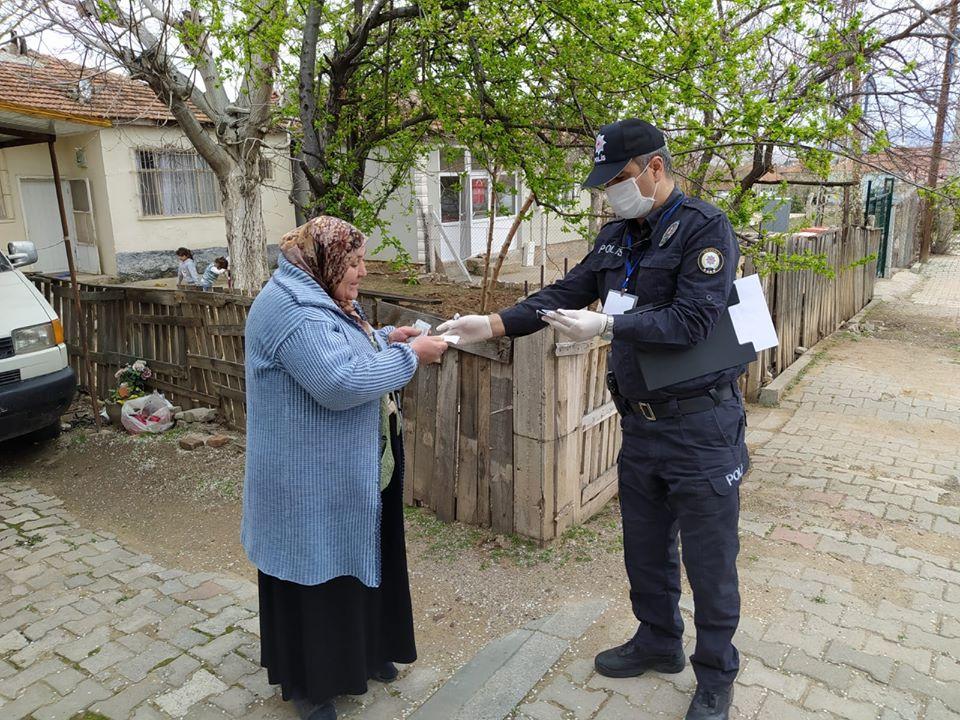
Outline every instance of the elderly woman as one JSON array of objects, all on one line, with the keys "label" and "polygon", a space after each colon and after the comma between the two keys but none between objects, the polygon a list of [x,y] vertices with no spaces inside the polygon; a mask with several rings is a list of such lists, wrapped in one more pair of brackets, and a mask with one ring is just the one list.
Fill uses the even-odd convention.
[{"label": "elderly woman", "polygon": [[403,450],[397,392],[411,379],[419,363],[437,363],[447,347],[439,337],[423,336],[414,327],[371,329],[356,301],[364,268],[365,236],[345,220],[319,216],[281,238],[279,267],[252,305],[246,327],[247,461],[241,541],[251,561],[258,568],[262,663],[272,684],[280,684],[284,700],[293,700],[301,717],[319,720],[335,719],[334,696],[366,693],[368,678],[388,682],[396,677],[394,662],[411,663],[416,657],[402,515]]}]

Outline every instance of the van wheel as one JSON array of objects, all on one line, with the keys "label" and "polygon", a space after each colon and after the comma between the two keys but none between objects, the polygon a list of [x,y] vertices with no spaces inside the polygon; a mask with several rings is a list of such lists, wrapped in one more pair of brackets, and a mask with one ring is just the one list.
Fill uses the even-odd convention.
[{"label": "van wheel", "polygon": [[61,434],[61,424],[59,419],[47,427],[41,428],[26,435],[25,440],[32,443],[45,442],[55,439]]}]

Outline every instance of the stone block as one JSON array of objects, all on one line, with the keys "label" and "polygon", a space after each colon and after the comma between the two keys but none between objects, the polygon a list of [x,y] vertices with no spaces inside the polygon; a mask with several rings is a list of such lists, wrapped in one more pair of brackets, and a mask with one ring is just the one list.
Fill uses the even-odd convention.
[{"label": "stone block", "polygon": [[158,696],[155,701],[157,706],[175,718],[180,718],[186,716],[192,706],[208,697],[225,692],[228,688],[221,680],[204,669],[200,669],[182,686],[168,693]]},{"label": "stone block", "polygon": [[233,438],[221,434],[217,434],[206,438],[206,445],[213,448],[221,448],[231,443]]},{"label": "stone block", "polygon": [[206,436],[195,433],[190,433],[181,437],[178,442],[179,447],[184,450],[191,451],[195,450],[204,445],[206,440]]}]

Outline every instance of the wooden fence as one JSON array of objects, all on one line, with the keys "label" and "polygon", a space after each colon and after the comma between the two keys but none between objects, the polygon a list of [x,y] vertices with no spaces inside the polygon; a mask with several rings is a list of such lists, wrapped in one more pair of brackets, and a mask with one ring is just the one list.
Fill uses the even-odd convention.
[{"label": "wooden fence", "polygon": [[[513,342],[504,339],[448,351],[440,365],[421,367],[404,392],[406,464],[405,502],[431,507],[442,520],[457,520],[546,542],[596,513],[616,492],[616,461],[621,443],[618,418],[605,384],[608,345],[596,339],[585,343],[558,342],[551,328]],[[114,385],[113,373],[124,364],[142,358],[156,371],[155,386],[177,405],[218,407],[229,424],[240,429],[245,425],[243,331],[251,298],[225,293],[143,289],[124,286],[81,285],[81,303],[90,337],[91,360],[101,398]],[[877,249],[879,231],[853,228],[845,239],[840,231],[792,238],[768,252],[788,253],[806,249],[826,254],[833,267],[844,268],[832,280],[809,271],[777,274],[763,279],[781,342],[779,347],[762,353],[741,381],[749,399],[757,396],[764,374],[776,375],[794,360],[795,347],[812,345],[858,311],[872,297],[875,263],[847,267]],[[72,363],[84,383],[76,323],[65,280],[35,275],[34,280],[64,321]],[[438,324],[441,319],[386,302],[367,300],[367,311],[375,324],[409,324],[419,317]]]}]

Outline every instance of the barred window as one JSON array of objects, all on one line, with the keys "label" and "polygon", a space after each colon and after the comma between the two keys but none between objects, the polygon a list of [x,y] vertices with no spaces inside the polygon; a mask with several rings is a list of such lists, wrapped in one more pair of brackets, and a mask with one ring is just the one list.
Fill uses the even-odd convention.
[{"label": "barred window", "polygon": [[221,209],[220,193],[215,175],[205,160],[194,151],[172,150],[156,150],[138,149],[136,153],[142,216],[172,216],[219,213]]}]

